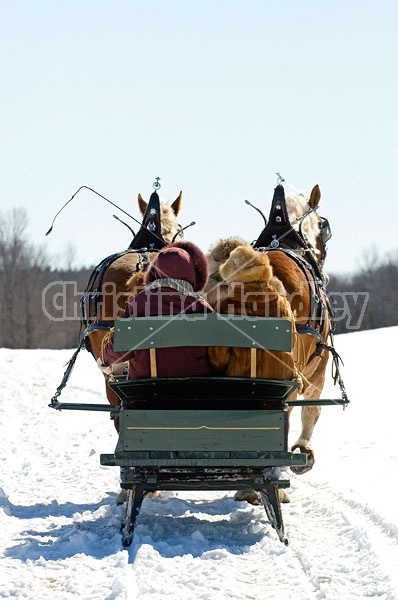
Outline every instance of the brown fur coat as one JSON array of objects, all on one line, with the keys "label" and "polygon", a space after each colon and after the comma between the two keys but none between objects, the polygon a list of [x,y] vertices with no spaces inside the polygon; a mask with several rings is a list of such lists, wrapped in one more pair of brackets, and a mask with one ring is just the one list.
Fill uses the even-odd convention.
[{"label": "brown fur coat", "polygon": [[[298,374],[295,364],[294,355],[297,336],[294,325],[294,317],[282,283],[274,275],[267,255],[258,252],[248,245],[241,245],[234,248],[219,269],[220,278],[224,283],[224,288],[229,291],[218,296],[215,308],[222,313],[245,314],[253,316],[258,316],[286,318],[292,321],[293,331],[293,345],[292,352],[286,352],[262,350],[257,350],[257,377],[264,378],[293,380],[298,378]],[[209,355],[213,366],[218,373],[232,377],[250,377],[250,349],[218,347],[209,348]],[[211,300],[217,296],[213,292]]]},{"label": "brown fur coat", "polygon": [[204,289],[207,301],[217,312],[221,312],[220,307],[225,299],[228,295],[228,284],[225,282],[220,274],[220,266],[225,263],[234,249],[240,246],[245,246],[250,247],[249,243],[239,237],[230,237],[225,239],[221,239],[212,246],[206,256],[209,268],[209,275],[207,283]]}]

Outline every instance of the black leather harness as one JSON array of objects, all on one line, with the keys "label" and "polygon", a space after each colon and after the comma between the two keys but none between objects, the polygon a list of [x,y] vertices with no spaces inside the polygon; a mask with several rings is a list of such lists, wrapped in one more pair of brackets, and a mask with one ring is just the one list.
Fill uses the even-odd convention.
[{"label": "black leather harness", "polygon": [[[333,334],[335,327],[334,311],[329,299],[321,266],[326,255],[326,242],[332,237],[328,219],[321,219],[320,226],[320,240],[322,251],[322,258],[319,264],[315,256],[315,249],[311,247],[302,230],[302,222],[314,209],[309,209],[300,219],[299,232],[294,229],[289,219],[283,185],[279,184],[275,189],[268,222],[253,246],[256,250],[266,253],[277,250],[283,252],[293,260],[303,273],[309,287],[311,302],[307,323],[295,325],[297,332],[301,335],[310,335],[317,340],[316,349],[309,358],[307,364],[321,355],[324,350],[330,352],[333,358],[333,371],[332,375],[335,383],[338,381],[343,400],[348,401],[346,390],[340,374],[339,365],[341,359],[333,346]],[[327,316],[329,317],[327,332],[323,332]],[[331,342],[330,346],[326,342],[329,338]]]},{"label": "black leather harness", "polygon": [[294,229],[289,219],[283,185],[279,184],[275,189],[270,211],[268,222],[258,238],[253,245],[256,250],[266,253],[277,250],[285,253],[300,269],[304,275],[308,285],[311,299],[310,313],[306,324],[296,326],[299,333],[306,333],[324,341],[321,331],[325,323],[326,314],[329,315],[332,331],[334,319],[332,308],[328,300],[322,271],[315,257],[314,248],[312,248],[302,232],[302,221],[315,209],[310,209],[301,217],[299,231]]},{"label": "black leather harness", "polygon": [[114,324],[114,320],[100,320],[99,315],[99,304],[101,300],[103,283],[106,271],[116,261],[127,254],[138,254],[139,258],[135,271],[146,270],[150,263],[150,253],[160,251],[167,243],[162,236],[161,224],[160,201],[156,191],[151,194],[140,228],[127,249],[104,258],[93,270],[81,300],[81,328],[84,338],[84,344],[87,350],[92,353],[88,335],[94,331],[109,330]]}]

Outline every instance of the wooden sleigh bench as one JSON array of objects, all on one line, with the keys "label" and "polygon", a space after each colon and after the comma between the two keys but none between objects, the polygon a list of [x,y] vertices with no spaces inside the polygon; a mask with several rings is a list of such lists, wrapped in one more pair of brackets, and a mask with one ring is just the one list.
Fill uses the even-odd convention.
[{"label": "wooden sleigh bench", "polygon": [[[150,350],[151,379],[131,380],[119,378],[109,384],[119,397],[121,404],[117,414],[119,421],[119,438],[114,454],[101,454],[101,464],[121,467],[121,486],[128,491],[123,532],[123,545],[131,544],[135,520],[145,494],[159,490],[224,490],[253,489],[258,492],[268,516],[280,539],[286,543],[279,498],[278,487],[289,487],[289,480],[274,476],[275,468],[306,464],[306,455],[288,452],[288,429],[287,402],[297,387],[296,381],[260,379],[256,377],[256,354],[258,349],[290,351],[292,344],[292,327],[290,321],[283,319],[234,316],[209,314],[120,319],[115,322],[114,346],[116,351]],[[221,346],[251,348],[251,378],[202,377],[157,378],[156,349],[189,346]]]}]

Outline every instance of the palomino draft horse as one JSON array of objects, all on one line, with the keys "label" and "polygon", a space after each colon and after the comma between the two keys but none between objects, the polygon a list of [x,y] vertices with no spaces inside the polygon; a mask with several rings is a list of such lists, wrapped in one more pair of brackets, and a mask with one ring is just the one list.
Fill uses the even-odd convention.
[{"label": "palomino draft horse", "polygon": [[[148,204],[139,193],[138,198],[138,206],[143,217],[142,226],[126,250],[105,258],[93,271],[91,275],[82,299],[82,315],[81,328],[86,347],[91,353],[96,361],[100,356],[102,341],[107,332],[114,324],[115,318],[123,313],[128,299],[143,282],[144,274],[156,252],[169,243],[180,238],[179,234],[182,230],[178,223],[177,219],[182,203],[182,191],[171,205],[159,200],[156,190],[151,196]],[[117,405],[119,401],[116,395],[107,384],[110,375],[104,373],[106,381],[106,393],[109,401],[112,405]]]},{"label": "palomino draft horse", "polygon": [[[328,221],[318,216],[316,211],[318,207],[321,195],[318,185],[314,187],[308,200],[303,195],[295,195],[286,199],[282,185],[278,185],[275,190],[268,222],[253,246],[256,251],[263,254],[268,260],[274,279],[282,285],[281,292],[285,294],[290,303],[298,335],[295,365],[301,377],[301,394],[305,400],[319,399],[324,385],[326,367],[331,351],[338,370],[337,355],[332,346],[328,345],[328,340],[332,335],[332,324],[331,311],[326,292],[327,277],[323,268],[326,255],[326,243],[331,236]],[[209,302],[216,308],[220,301],[220,294],[215,291],[222,280],[223,267],[234,249],[246,244],[241,238],[229,238],[219,242],[210,249],[209,260],[211,274],[207,288]],[[292,451],[298,449],[307,455],[307,465],[303,467],[293,467],[294,472],[303,473],[311,469],[314,463],[314,454],[311,441],[313,431],[321,410],[320,406],[302,406],[301,422],[302,429],[299,437],[292,447]]]},{"label": "palomino draft horse", "polygon": [[[283,185],[278,185],[275,190],[268,222],[254,245],[255,249],[267,254],[275,276],[283,283],[295,317],[296,329],[299,335],[299,344],[298,368],[301,373],[303,382],[302,395],[305,400],[319,399],[324,386],[326,368],[331,348],[327,341],[332,334],[332,315],[326,292],[327,276],[323,269],[326,256],[326,243],[332,237],[328,221],[318,216],[317,211],[321,196],[320,190],[317,185],[312,189],[308,202],[302,194],[285,198]],[[292,447],[292,451],[298,449],[307,455],[307,467],[291,467],[298,475],[312,469],[315,460],[311,440],[315,425],[320,415],[321,409],[320,405],[302,406],[301,419],[302,429],[299,437]]]}]

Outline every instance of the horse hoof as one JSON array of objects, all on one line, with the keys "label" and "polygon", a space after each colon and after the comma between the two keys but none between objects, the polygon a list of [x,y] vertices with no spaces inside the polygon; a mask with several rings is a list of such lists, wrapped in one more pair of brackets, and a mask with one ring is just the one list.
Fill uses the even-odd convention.
[{"label": "horse hoof", "polygon": [[[235,501],[245,501],[251,504],[256,506],[261,504],[261,499],[259,493],[254,490],[240,490],[235,493],[234,498]],[[281,503],[290,503],[291,501],[289,496],[287,492],[283,488],[279,488],[278,491],[279,499]]]},{"label": "horse hoof", "polygon": [[293,473],[297,475],[301,475],[306,473],[312,469],[314,465],[315,461],[314,454],[310,449],[296,445],[292,447],[292,452],[298,449],[302,453],[307,455],[307,461],[306,465],[301,465],[291,466],[290,468]]},{"label": "horse hoof", "polygon": [[290,503],[291,501],[289,496],[287,492],[283,488],[279,488],[278,491],[279,499],[281,503]]},{"label": "horse hoof", "polygon": [[150,499],[155,498],[160,496],[160,495],[159,491],[155,491],[153,492],[146,492],[144,493],[144,497]]},{"label": "horse hoof", "polygon": [[306,473],[312,469],[312,466],[306,465],[304,466],[294,466],[290,467],[291,471],[296,475],[301,475]]},{"label": "horse hoof", "polygon": [[260,495],[254,490],[239,490],[235,493],[234,497],[234,501],[245,501],[253,505],[259,505],[261,504]]}]

